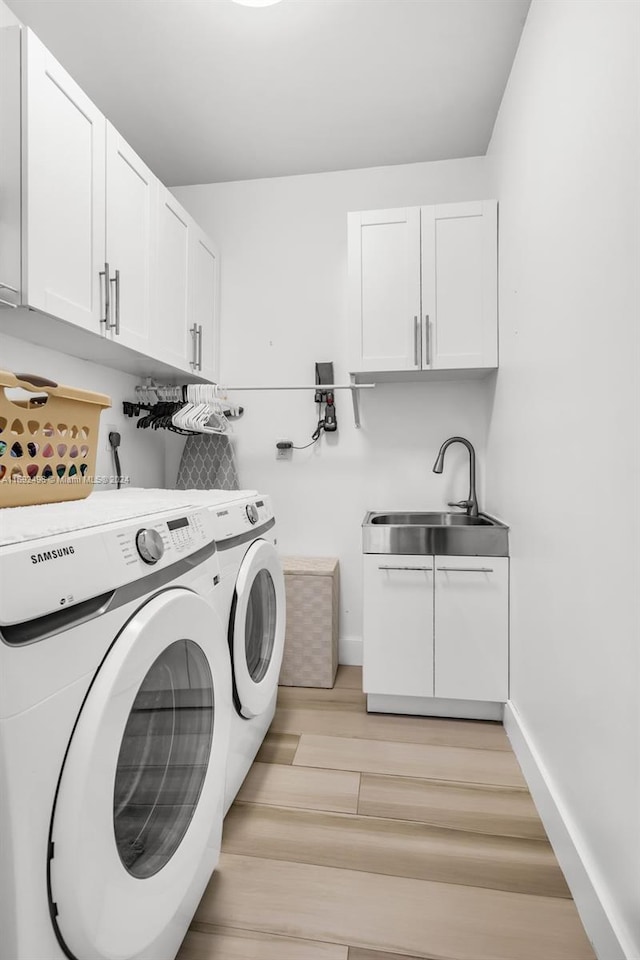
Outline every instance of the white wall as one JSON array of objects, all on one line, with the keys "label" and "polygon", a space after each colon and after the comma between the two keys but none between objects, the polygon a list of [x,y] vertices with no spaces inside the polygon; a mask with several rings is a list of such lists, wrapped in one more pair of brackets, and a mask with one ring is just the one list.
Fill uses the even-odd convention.
[{"label": "white wall", "polygon": [[[111,477],[115,474],[112,455],[107,447],[109,427],[121,433],[120,461],[123,475],[131,477],[130,487],[164,487],[164,442],[155,432],[136,430],[137,420],[125,417],[122,412],[122,401],[135,399],[134,387],[138,380],[132,376],[6,335],[0,332],[0,369],[35,374],[69,385],[105,393],[111,397],[112,407],[101,413],[96,476]],[[116,484],[101,484],[95,489],[108,490]],[[9,310],[0,306],[0,331],[4,311]]]},{"label": "white wall", "polygon": [[[638,349],[639,205],[638,92],[639,4],[605,0],[533,1],[487,157],[495,166],[495,189],[500,205],[500,365],[487,449],[488,506],[502,512],[512,525],[512,702],[546,772],[548,783],[628,958],[640,957],[639,790],[638,558],[639,444]],[[613,960],[621,954],[593,915],[587,899],[577,898],[603,960]]]},{"label": "white wall", "polygon": [[[336,381],[346,383],[346,211],[488,197],[485,160],[477,158],[274,179],[175,188],[175,194],[222,249],[222,382],[234,384],[280,384],[313,383],[315,361],[333,360]],[[274,497],[283,553],[338,556],[341,566],[341,659],[360,657],[361,619],[361,523],[366,509],[438,507],[467,495],[467,467],[463,452],[450,451],[443,478],[430,472],[441,442],[456,432],[466,436],[476,445],[481,466],[484,461],[485,434],[492,389],[492,377],[485,381],[383,385],[362,396],[362,430],[355,430],[349,394],[337,394],[338,432],[305,451],[296,451],[292,462],[275,462],[275,442],[287,438],[300,445],[308,442],[317,422],[312,393],[289,392],[236,394],[247,411],[235,427],[241,486],[260,488]],[[484,493],[480,468],[480,497]]]}]

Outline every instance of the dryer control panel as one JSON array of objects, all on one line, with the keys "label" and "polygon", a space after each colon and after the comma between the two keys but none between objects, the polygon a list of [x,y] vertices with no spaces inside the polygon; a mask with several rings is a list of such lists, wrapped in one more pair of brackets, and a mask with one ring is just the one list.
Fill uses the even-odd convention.
[{"label": "dryer control panel", "polygon": [[[0,579],[4,587],[0,592],[0,625],[24,622],[101,595],[169,567],[211,545],[208,555],[215,551],[214,524],[209,510],[201,507],[183,507],[149,515],[142,515],[118,522],[76,531],[69,530],[54,537],[33,539],[10,545],[0,550]],[[181,575],[180,569],[176,568],[176,577]]]},{"label": "dryer control panel", "polygon": [[212,506],[210,510],[214,525],[215,537],[217,541],[229,540],[242,535],[251,529],[258,537],[260,528],[274,517],[270,499],[267,495],[258,495],[249,499]]}]

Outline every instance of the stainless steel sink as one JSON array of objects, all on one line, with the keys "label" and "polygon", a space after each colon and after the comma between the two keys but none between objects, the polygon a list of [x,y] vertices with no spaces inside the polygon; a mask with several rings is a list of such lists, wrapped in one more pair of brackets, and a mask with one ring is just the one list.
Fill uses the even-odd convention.
[{"label": "stainless steel sink", "polygon": [[484,513],[475,518],[460,513],[446,512],[371,512],[366,513],[363,523],[363,553],[379,554],[485,556],[508,556],[508,526]]},{"label": "stainless steel sink", "polygon": [[379,524],[399,526],[492,526],[492,521],[485,516],[472,517],[465,514],[441,512],[427,512],[423,513],[402,513],[370,514],[372,524]]}]

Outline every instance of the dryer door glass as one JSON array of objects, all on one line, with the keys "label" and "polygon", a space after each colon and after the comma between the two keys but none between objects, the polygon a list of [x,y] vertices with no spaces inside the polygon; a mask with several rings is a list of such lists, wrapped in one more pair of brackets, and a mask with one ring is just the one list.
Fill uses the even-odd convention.
[{"label": "dryer door glass", "polygon": [[182,639],[169,645],[155,660],[139,688],[129,715],[119,753],[116,773],[113,806],[116,845],[122,864],[132,876],[141,879],[150,877],[162,869],[179,846],[193,816],[207,772],[214,726],[214,702],[212,677],[206,657],[200,647],[191,640]]},{"label": "dryer door glass", "polygon": [[271,661],[276,633],[276,595],[272,577],[266,569],[261,569],[257,574],[251,586],[248,602],[245,627],[245,651],[248,670],[254,682],[258,683],[263,679]]}]

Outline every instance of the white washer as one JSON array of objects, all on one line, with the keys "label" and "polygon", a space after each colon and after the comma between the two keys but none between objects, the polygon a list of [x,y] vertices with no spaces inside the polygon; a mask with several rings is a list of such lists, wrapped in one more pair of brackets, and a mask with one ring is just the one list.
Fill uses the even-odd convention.
[{"label": "white washer", "polygon": [[[1,957],[13,960],[168,960],[175,955],[219,856],[231,712],[231,682],[226,628],[214,611],[213,602],[221,583],[211,513],[201,508],[175,506],[155,514],[148,490],[139,498],[129,495],[93,494],[89,503],[20,508],[23,519],[11,533],[15,509],[0,513],[0,760],[0,926],[2,930]],[[116,523],[95,525],[102,497],[108,515],[128,513]]]},{"label": "white washer", "polygon": [[227,626],[232,675],[233,703],[225,801],[225,814],[232,803],[256,756],[275,713],[279,677],[284,649],[286,619],[284,577],[280,560],[276,550],[276,523],[270,498],[253,490],[147,491],[171,504],[178,495],[187,495],[191,502],[207,507],[211,514],[222,576],[221,589],[215,593],[216,610]]}]

